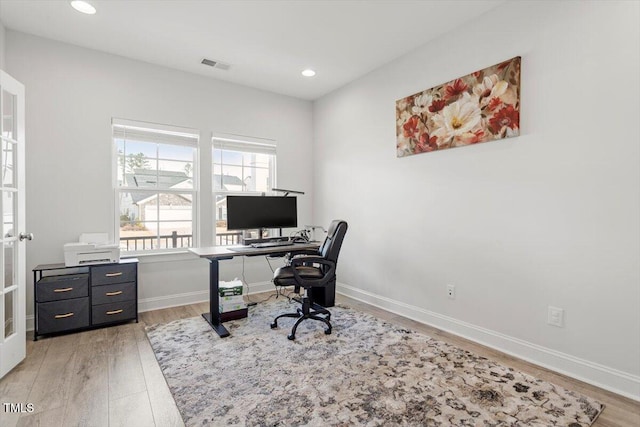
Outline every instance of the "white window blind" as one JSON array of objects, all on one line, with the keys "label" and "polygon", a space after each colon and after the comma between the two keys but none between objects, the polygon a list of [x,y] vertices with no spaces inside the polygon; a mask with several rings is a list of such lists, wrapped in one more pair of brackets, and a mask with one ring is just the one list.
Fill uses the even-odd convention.
[{"label": "white window blind", "polygon": [[256,138],[242,137],[247,139],[240,139],[241,137],[234,138],[214,135],[213,140],[213,145],[215,149],[249,153],[272,155],[276,156],[277,147],[275,141],[264,139],[266,140],[260,140]]},{"label": "white window blind", "polygon": [[112,119],[114,139],[126,139],[144,142],[164,143],[197,146],[200,132],[190,129],[150,123],[134,122],[129,120],[117,119]]}]

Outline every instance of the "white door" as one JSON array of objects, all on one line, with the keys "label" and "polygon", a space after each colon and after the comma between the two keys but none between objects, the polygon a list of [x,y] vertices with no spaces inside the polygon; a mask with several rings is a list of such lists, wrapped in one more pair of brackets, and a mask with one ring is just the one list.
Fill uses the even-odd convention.
[{"label": "white door", "polygon": [[2,248],[0,255],[0,335],[0,379],[26,357],[26,287],[25,239],[31,240],[31,236],[24,233],[25,217],[24,157],[25,153],[25,94],[23,85],[0,69],[0,140],[1,144],[0,177],[0,209],[3,218],[0,233],[0,244]]}]

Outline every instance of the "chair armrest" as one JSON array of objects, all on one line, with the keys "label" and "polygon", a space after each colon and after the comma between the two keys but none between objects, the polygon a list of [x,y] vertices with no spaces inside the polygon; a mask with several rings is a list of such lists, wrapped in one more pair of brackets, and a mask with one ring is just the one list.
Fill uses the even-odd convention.
[{"label": "chair armrest", "polygon": [[[302,257],[297,257],[291,260],[291,265],[293,274],[296,281],[298,283],[305,287],[319,287],[324,286],[335,277],[336,264],[333,262],[318,256],[300,256]],[[329,269],[321,279],[304,279],[299,274],[296,267],[306,263],[314,263],[323,265],[329,267]]]},{"label": "chair armrest", "polygon": [[308,255],[298,256],[291,259],[291,264],[293,267],[301,265],[305,263],[316,263],[335,268],[335,263],[322,257],[318,256]]},{"label": "chair armrest", "polygon": [[297,251],[294,253],[292,253],[292,257],[290,258],[302,257],[311,255],[314,256],[318,256],[318,250],[308,249],[306,250]]}]

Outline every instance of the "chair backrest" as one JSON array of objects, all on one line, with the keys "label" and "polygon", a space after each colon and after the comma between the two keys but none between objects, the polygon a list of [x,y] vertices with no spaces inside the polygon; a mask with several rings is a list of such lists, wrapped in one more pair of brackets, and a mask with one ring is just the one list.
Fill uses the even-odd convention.
[{"label": "chair backrest", "polygon": [[326,238],[319,249],[319,255],[328,260],[337,263],[338,255],[345,235],[348,227],[347,222],[340,220],[335,220],[330,223]]}]

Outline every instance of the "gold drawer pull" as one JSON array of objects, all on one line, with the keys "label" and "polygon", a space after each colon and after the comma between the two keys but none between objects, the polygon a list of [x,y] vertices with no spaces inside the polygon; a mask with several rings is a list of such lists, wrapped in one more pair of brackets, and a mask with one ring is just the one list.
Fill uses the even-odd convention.
[{"label": "gold drawer pull", "polygon": [[115,277],[120,276],[124,273],[120,272],[115,272],[117,273],[106,273],[105,276],[108,277]]},{"label": "gold drawer pull", "polygon": [[54,292],[58,293],[63,292],[67,292],[73,290],[73,287],[70,287],[66,288],[54,289]]},{"label": "gold drawer pull", "polygon": [[106,314],[109,315],[113,315],[121,313],[125,310],[122,309],[118,309],[120,310],[107,311]]},{"label": "gold drawer pull", "polygon": [[69,312],[71,313],[55,315],[54,318],[57,319],[61,319],[71,317],[75,314],[73,312]]},{"label": "gold drawer pull", "polygon": [[123,293],[124,292],[120,290],[121,291],[108,292],[104,294],[107,296],[114,296],[119,295]]}]

